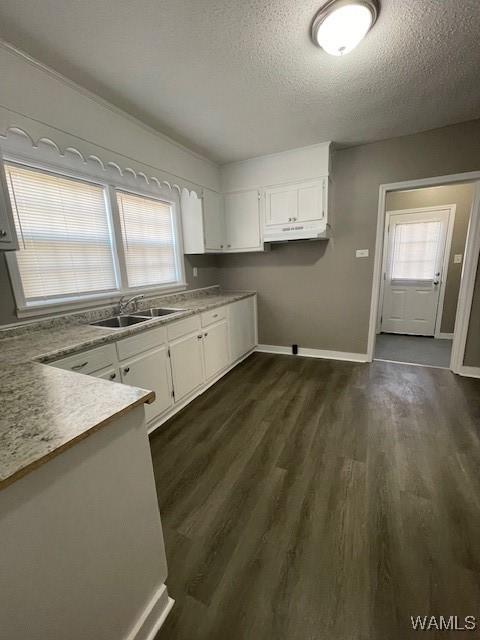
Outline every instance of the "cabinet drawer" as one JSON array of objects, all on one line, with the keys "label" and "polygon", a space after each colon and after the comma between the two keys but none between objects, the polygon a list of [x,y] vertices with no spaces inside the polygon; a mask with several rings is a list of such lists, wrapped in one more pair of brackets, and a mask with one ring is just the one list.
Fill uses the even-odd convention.
[{"label": "cabinet drawer", "polygon": [[199,330],[201,325],[200,324],[200,318],[197,314],[189,317],[167,325],[167,334],[169,341],[174,340],[180,337]]},{"label": "cabinet drawer", "polygon": [[88,374],[104,369],[116,363],[116,353],[114,344],[109,344],[91,350],[82,352],[58,361],[52,363],[52,366],[81,373]]},{"label": "cabinet drawer", "polygon": [[224,319],[226,318],[226,307],[221,307],[214,309],[201,313],[201,324],[203,328],[209,325]]},{"label": "cabinet drawer", "polygon": [[163,344],[166,342],[166,332],[165,327],[162,326],[157,328],[143,332],[117,342],[118,359],[123,360]]}]

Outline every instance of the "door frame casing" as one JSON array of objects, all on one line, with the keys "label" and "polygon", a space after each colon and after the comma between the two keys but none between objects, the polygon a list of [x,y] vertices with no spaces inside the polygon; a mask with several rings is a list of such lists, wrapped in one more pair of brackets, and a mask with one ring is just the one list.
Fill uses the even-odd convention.
[{"label": "door frame casing", "polygon": [[[406,215],[420,213],[428,213],[436,211],[448,211],[448,220],[443,259],[442,264],[442,273],[435,324],[434,335],[436,339],[441,337],[441,326],[449,263],[455,221],[456,209],[456,204],[449,204],[436,206],[420,207],[398,210],[388,210],[385,214],[385,223],[383,247],[388,247],[388,238],[391,215]],[[381,318],[384,300],[385,284],[385,279],[383,276],[381,280],[379,301],[377,315],[377,334],[381,332]],[[383,251],[382,264],[382,275],[387,272],[388,251]]]},{"label": "door frame casing", "polygon": [[384,239],[386,211],[386,196],[388,192],[446,185],[468,182],[475,183],[475,190],[471,210],[468,228],[456,316],[450,368],[454,373],[469,376],[480,375],[480,368],[466,367],[463,363],[475,283],[476,273],[479,259],[480,243],[480,171],[468,172],[393,183],[380,184],[379,193],[375,249],[367,353],[367,360],[372,363],[374,356],[378,310],[380,298],[380,288],[382,276]]}]

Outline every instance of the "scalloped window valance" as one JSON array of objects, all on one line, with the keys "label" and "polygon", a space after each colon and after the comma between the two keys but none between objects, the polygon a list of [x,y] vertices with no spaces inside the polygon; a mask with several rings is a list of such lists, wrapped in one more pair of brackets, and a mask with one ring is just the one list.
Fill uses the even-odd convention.
[{"label": "scalloped window valance", "polygon": [[145,166],[141,168],[136,164],[122,166],[122,163],[81,150],[79,145],[62,148],[51,138],[43,137],[36,140],[24,129],[17,127],[9,127],[5,133],[0,135],[0,148],[4,156],[10,157],[65,171],[69,171],[106,182],[112,182],[121,187],[141,190],[159,196],[179,197],[183,191],[194,192],[201,198],[203,191],[203,187],[197,187],[186,181],[163,173],[159,175],[152,175]]}]

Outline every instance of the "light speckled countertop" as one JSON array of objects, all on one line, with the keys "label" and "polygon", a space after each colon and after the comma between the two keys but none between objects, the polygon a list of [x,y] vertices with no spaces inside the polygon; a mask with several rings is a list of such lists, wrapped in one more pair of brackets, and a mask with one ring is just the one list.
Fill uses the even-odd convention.
[{"label": "light speckled countertop", "polygon": [[153,319],[122,329],[115,329],[92,326],[88,322],[113,315],[113,307],[51,319],[0,331],[0,489],[4,487],[112,420],[138,405],[155,399],[152,392],[48,366],[44,364],[72,354],[133,335],[170,322],[251,296],[255,292],[223,292],[217,286],[206,289],[141,301],[140,309],[157,306],[180,308],[178,313]]}]

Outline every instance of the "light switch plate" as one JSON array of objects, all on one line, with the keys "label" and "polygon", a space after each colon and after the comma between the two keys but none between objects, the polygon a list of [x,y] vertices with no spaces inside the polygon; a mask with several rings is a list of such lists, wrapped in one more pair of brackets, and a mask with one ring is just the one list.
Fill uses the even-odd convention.
[{"label": "light switch plate", "polygon": [[358,258],[362,258],[369,257],[369,250],[367,249],[357,249],[356,252],[356,257]]},{"label": "light switch plate", "polygon": [[454,257],[454,263],[456,264],[460,264],[462,263],[463,255],[461,254],[455,254]]}]

